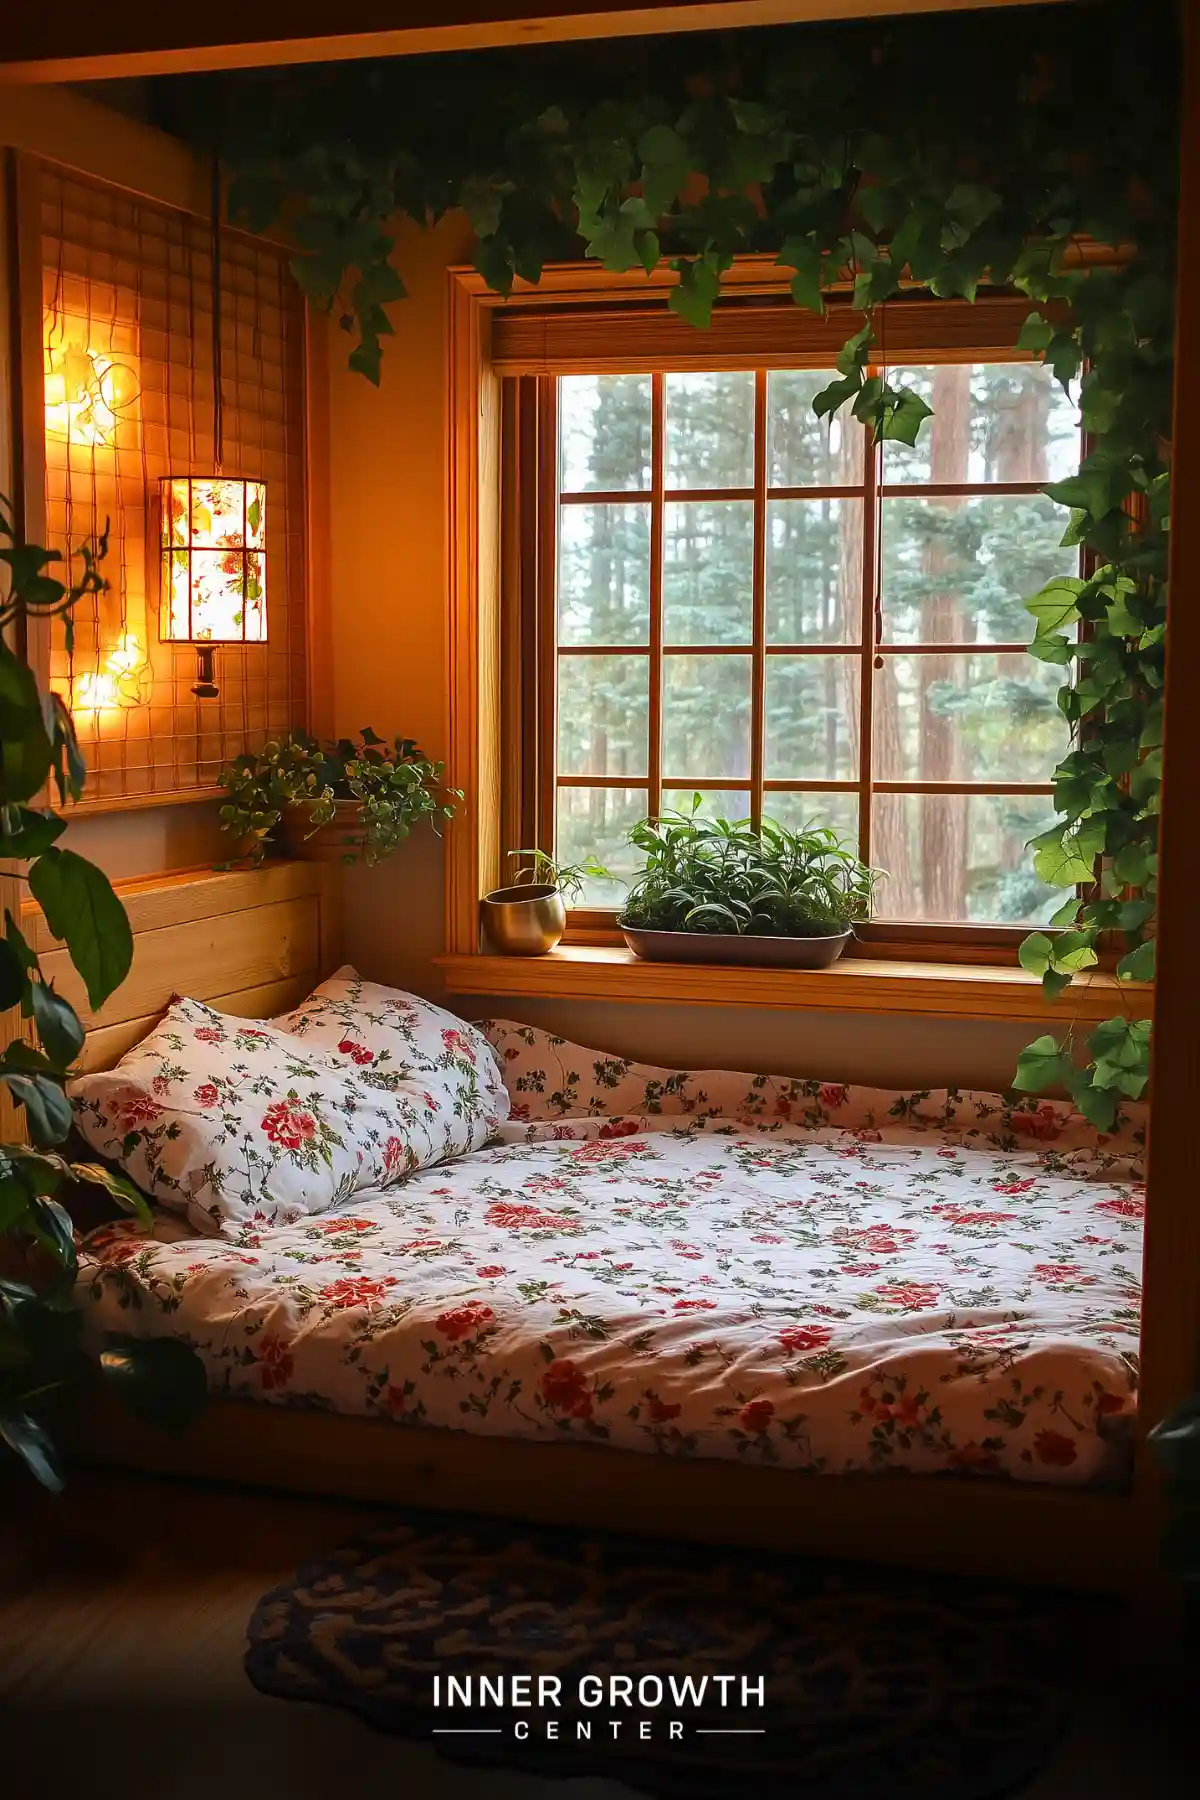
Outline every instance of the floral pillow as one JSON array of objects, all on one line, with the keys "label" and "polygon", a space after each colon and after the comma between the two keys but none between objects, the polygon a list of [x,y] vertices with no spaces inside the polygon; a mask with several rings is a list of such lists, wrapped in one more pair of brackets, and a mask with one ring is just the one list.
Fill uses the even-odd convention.
[{"label": "floral pillow", "polygon": [[275,1027],[334,1060],[371,1091],[410,1103],[421,1114],[422,1134],[409,1141],[401,1173],[477,1149],[493,1137],[509,1113],[509,1097],[494,1052],[479,1030],[441,1008],[412,994],[366,981],[348,964],[320,985],[297,1009],[270,1022]]},{"label": "floral pillow", "polygon": [[431,1110],[368,1084],[357,1071],[263,1022],[237,1019],[187,999],[174,1001],[162,1023],[110,1071],[87,1074],[70,1085],[78,1129],[96,1151],[119,1164],[140,1188],[162,1205],[184,1212],[196,1230],[215,1235],[227,1224],[288,1224],[328,1208],[363,1188],[382,1185],[408,1171],[414,1140],[427,1152],[433,1139],[426,1126]]},{"label": "floral pillow", "polygon": [[511,1098],[510,1123],[504,1134],[511,1141],[553,1133],[553,1120],[592,1118],[609,1121],[600,1127],[602,1137],[635,1129],[627,1121],[686,1115],[692,1120],[727,1119],[760,1129],[799,1128],[816,1132],[843,1131],[875,1141],[911,1142],[923,1135],[962,1147],[1039,1153],[1057,1172],[1093,1178],[1142,1177],[1146,1134],[1146,1107],[1126,1104],[1113,1131],[1098,1134],[1069,1103],[948,1088],[901,1092],[820,1080],[716,1070],[668,1070],[584,1048],[551,1033],[511,1021],[483,1021],[480,1027],[500,1062]]}]

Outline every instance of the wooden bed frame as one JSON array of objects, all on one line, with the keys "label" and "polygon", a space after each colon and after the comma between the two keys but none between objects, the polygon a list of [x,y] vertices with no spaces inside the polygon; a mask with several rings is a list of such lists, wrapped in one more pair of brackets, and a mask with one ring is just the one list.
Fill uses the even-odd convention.
[{"label": "wooden bed frame", "polygon": [[[107,1407],[77,1421],[75,1454],[92,1462],[196,1479],[223,1480],[393,1504],[412,1504],[815,1554],[863,1558],[1101,1590],[1153,1588],[1158,1536],[1154,1487],[1139,1479],[1128,1494],[943,1477],[883,1476],[810,1477],[787,1471],[715,1460],[682,1461],[608,1448],[505,1439],[222,1399],[182,1438],[168,1438]],[[240,874],[205,871],[121,886],[136,938],[131,976],[99,1015],[92,1016],[35,908],[22,920],[43,953],[43,966],[81,1008],[88,1030],[84,1067],[107,1067],[154,1025],[174,992],[183,992],[240,1016],[267,1017],[293,1004],[340,960],[335,871],[312,863],[278,863]]]}]

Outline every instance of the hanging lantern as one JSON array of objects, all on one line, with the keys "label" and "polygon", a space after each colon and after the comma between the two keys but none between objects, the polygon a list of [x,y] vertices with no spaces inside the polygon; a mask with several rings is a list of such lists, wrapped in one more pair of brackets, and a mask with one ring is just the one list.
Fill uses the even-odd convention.
[{"label": "hanging lantern", "polygon": [[213,420],[214,469],[210,475],[161,478],[161,552],[160,633],[168,642],[189,642],[197,647],[198,679],[191,691],[199,698],[216,698],[213,657],[215,644],[266,642],[266,495],[263,481],[227,477],[222,470],[223,422],[221,307],[220,164],[215,157],[212,168],[211,244]]},{"label": "hanging lantern", "polygon": [[216,644],[266,642],[266,498],[264,482],[215,475],[202,477],[166,477],[161,480],[161,634],[166,641],[195,644],[198,654],[198,681],[193,690],[199,697],[214,697],[213,648]]}]

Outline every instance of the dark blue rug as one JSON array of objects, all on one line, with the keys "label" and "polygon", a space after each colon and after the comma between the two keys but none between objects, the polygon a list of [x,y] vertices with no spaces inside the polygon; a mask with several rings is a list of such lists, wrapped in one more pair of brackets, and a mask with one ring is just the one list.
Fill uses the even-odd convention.
[{"label": "dark blue rug", "polygon": [[1053,1754],[1066,1718],[1064,1683],[1077,1662],[1079,1614],[1063,1601],[1028,1591],[939,1577],[436,1515],[405,1514],[405,1521],[367,1531],[264,1596],[250,1621],[246,1669],[254,1685],[269,1694],[351,1708],[381,1730],[430,1740],[447,1757],[562,1777],[601,1776],[673,1800],[921,1800],[987,1800],[1017,1792]]}]

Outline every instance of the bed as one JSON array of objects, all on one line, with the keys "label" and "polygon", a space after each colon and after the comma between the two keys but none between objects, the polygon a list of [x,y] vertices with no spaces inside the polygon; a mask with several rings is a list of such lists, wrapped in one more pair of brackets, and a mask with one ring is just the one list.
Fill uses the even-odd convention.
[{"label": "bed", "polygon": [[[906,1471],[1077,1483],[1127,1480],[1135,1396],[1142,1202],[1135,1136],[1097,1146],[1051,1103],[1012,1111],[987,1096],[904,1096],[826,1084],[764,1081],[750,1089],[758,1111],[715,1109],[709,1077],[706,1113],[567,1114],[504,1125],[501,1143],[420,1172],[395,1189],[352,1196],[330,1212],[283,1227],[236,1226],[220,1239],[195,1237],[168,1214],[151,1244],[119,1227],[93,1236],[81,1284],[92,1328],[180,1334],[199,1349],[217,1394],[501,1437],[568,1439],[667,1456],[751,1460],[815,1474]],[[516,1038],[539,1067],[556,1057],[584,1070],[613,1060],[501,1024],[488,1032],[504,1052]],[[643,1085],[662,1088],[665,1072],[645,1071]],[[596,1106],[586,1087],[574,1104]]]},{"label": "bed", "polygon": [[[672,1076],[583,1051],[517,1025],[491,1028],[515,1108],[497,1143],[410,1177],[400,1188],[356,1193],[322,1216],[199,1239],[182,1220],[163,1217],[152,1241],[110,1227],[90,1238],[80,1278],[91,1330],[178,1332],[200,1348],[215,1396],[199,1426],[178,1441],[96,1412],[78,1423],[80,1454],[149,1469],[696,1537],[1013,1573],[1101,1588],[1143,1581],[1150,1551],[1130,1492],[1135,1424],[1144,1130],[1136,1118],[1118,1139],[1097,1140],[1061,1107],[967,1095],[894,1096],[827,1083]],[[94,1027],[125,1046],[133,1035],[102,1019]],[[316,876],[291,870],[291,903]],[[221,1003],[262,1018],[274,1006]]]}]

